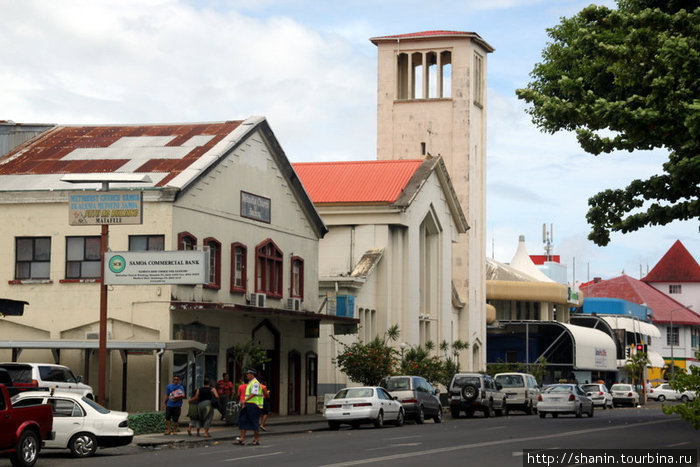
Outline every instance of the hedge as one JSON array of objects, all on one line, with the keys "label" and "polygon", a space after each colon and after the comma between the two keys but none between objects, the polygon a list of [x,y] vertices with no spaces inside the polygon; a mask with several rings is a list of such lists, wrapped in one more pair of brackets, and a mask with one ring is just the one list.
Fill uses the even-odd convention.
[{"label": "hedge", "polygon": [[151,433],[164,432],[165,430],[165,415],[163,411],[156,412],[145,412],[130,414],[128,417],[130,427],[134,432],[135,435]]}]

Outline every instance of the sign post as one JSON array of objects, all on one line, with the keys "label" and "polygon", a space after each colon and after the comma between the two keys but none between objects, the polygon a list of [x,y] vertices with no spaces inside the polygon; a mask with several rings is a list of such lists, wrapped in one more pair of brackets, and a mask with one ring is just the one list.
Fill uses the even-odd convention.
[{"label": "sign post", "polygon": [[[146,174],[116,173],[91,173],[89,174],[67,174],[60,180],[70,183],[101,183],[101,190],[78,192],[70,195],[69,206],[69,225],[101,225],[101,274],[99,326],[98,379],[98,402],[104,405],[106,388],[106,359],[108,289],[104,279],[105,261],[105,255],[108,249],[109,224],[142,224],[142,201],[141,192],[136,191],[113,193],[109,193],[109,183],[149,183],[153,181]],[[138,197],[138,201],[130,197],[135,195]]]}]

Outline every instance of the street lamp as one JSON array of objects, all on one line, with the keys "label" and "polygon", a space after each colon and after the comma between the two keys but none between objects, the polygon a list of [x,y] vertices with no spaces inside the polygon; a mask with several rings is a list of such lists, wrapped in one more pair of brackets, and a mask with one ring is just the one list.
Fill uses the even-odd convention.
[{"label": "street lamp", "polygon": [[[98,222],[101,227],[101,266],[100,279],[101,283],[100,294],[99,337],[98,370],[98,403],[105,404],[106,372],[106,359],[107,321],[107,299],[108,291],[104,276],[104,260],[108,247],[108,236],[110,219],[106,218]],[[66,174],[59,180],[69,183],[101,183],[101,188],[97,190],[105,193],[109,192],[109,183],[151,183],[152,181],[148,175],[140,173],[90,173],[86,174]],[[84,225],[93,225],[86,222]],[[68,210],[73,210],[71,205]],[[138,223],[141,223],[140,216]]]},{"label": "street lamp", "polygon": [[675,338],[674,328],[673,323],[673,312],[681,310],[686,309],[692,308],[692,305],[685,307],[681,307],[670,310],[670,319],[671,341],[671,379],[673,379],[675,374],[674,346]]},{"label": "street lamp", "polygon": [[408,346],[408,344],[404,342],[403,342],[399,344],[399,345],[401,352],[401,360],[403,364],[404,356],[404,352],[405,350]]}]

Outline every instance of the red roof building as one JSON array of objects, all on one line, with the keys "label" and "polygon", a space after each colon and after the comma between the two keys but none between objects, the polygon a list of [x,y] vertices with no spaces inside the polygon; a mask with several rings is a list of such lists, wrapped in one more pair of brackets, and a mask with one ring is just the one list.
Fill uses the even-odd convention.
[{"label": "red roof building", "polygon": [[648,283],[655,282],[700,282],[700,266],[681,242],[678,239],[667,252],[643,279],[641,280]]}]

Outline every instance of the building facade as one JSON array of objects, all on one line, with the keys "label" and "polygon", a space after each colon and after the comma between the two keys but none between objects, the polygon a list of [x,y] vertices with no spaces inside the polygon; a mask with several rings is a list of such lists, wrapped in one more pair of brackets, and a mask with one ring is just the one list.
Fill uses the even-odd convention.
[{"label": "building facade", "polygon": [[468,229],[465,216],[450,183],[450,178],[441,157],[414,160],[337,162],[333,163],[296,163],[294,167],[329,231],[320,242],[319,291],[327,306],[335,306],[335,314],[354,314],[360,319],[358,335],[343,335],[337,331],[337,326],[324,326],[319,346],[319,391],[333,393],[352,382],[334,366],[334,358],[344,350],[344,346],[358,339],[367,342],[382,336],[392,325],[399,325],[400,337],[394,346],[413,347],[424,346],[429,341],[435,344],[460,340],[471,343],[468,336],[459,335],[459,309],[453,294],[451,259],[452,246]]},{"label": "building facade", "polygon": [[101,227],[97,225],[69,225],[70,194],[96,195],[101,185],[88,183],[69,184],[64,181],[79,173],[85,179],[135,174],[149,177],[149,182],[125,185],[113,182],[108,189],[142,194],[142,224],[109,226],[108,249],[119,252],[171,252],[177,250],[206,251],[209,262],[204,283],[187,285],[166,283],[109,286],[107,292],[107,341],[108,345],[106,405],[131,411],[154,409],[172,373],[181,373],[191,392],[206,378],[216,380],[226,371],[238,380],[242,371],[234,349],[251,340],[265,351],[269,360],[258,368],[273,392],[273,411],[284,414],[316,412],[318,361],[318,329],[322,320],[352,324],[357,320],[318,315],[318,242],[327,231],[265,119],[253,117],[246,120],[203,124],[57,127],[9,153],[0,162],[0,209],[5,222],[0,229],[7,241],[0,251],[0,296],[28,302],[23,315],[0,320],[0,361],[58,361],[70,365],[97,389],[98,360],[94,347],[100,325],[101,253]]}]

